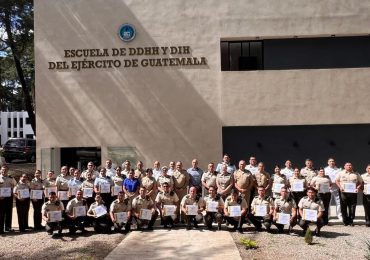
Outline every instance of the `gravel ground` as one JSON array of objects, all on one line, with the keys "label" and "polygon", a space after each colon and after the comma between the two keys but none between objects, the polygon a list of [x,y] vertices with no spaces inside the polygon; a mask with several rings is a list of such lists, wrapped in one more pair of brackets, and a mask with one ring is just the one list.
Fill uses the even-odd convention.
[{"label": "gravel ground", "polygon": [[[304,237],[301,236],[302,231],[299,227],[295,227],[293,235],[275,233],[277,229],[273,229],[273,233],[261,232],[254,232],[252,227],[247,227],[245,234],[232,233],[233,238],[243,259],[262,259],[266,260],[271,259],[313,259],[317,260],[321,259],[325,260],[332,259],[365,259],[365,255],[370,256],[370,252],[365,243],[366,240],[370,242],[370,229],[364,225],[357,225],[354,227],[346,227],[342,225],[323,226],[320,237],[314,237],[312,245],[305,244]],[[254,239],[258,244],[258,248],[254,250],[246,250],[244,246],[240,243],[240,238]],[[315,229],[311,226],[311,230]]]},{"label": "gravel ground", "polygon": [[88,232],[82,235],[83,234],[68,235],[68,230],[63,230],[64,234],[60,237],[56,238],[50,236],[44,231],[39,232],[17,233],[19,232],[6,233],[6,235],[0,236],[0,259],[84,259],[103,259],[126,237],[122,234],[95,234],[92,228],[87,228]]}]

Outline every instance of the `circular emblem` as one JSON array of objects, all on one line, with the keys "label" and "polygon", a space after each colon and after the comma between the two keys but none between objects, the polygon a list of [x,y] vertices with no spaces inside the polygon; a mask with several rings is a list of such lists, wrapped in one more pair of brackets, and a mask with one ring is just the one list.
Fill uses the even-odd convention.
[{"label": "circular emblem", "polygon": [[118,34],[122,41],[128,42],[134,39],[136,34],[136,31],[134,26],[130,24],[126,23],[126,24],[121,25],[119,29]]}]

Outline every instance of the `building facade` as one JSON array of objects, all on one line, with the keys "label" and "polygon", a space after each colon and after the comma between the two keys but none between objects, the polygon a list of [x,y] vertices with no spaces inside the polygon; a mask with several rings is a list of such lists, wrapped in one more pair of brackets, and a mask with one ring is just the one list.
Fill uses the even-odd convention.
[{"label": "building facade", "polygon": [[28,119],[28,113],[25,111],[14,111],[12,112],[0,112],[0,146],[4,145],[9,138],[29,138],[34,139],[34,133]]}]

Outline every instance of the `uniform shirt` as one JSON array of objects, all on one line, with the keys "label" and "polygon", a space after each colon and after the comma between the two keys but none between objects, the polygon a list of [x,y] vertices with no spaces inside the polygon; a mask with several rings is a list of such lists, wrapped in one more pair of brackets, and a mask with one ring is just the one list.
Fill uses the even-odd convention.
[{"label": "uniform shirt", "polygon": [[94,180],[86,180],[84,181],[83,181],[81,185],[81,189],[86,188],[94,188]]},{"label": "uniform shirt", "polygon": [[28,189],[29,191],[29,184],[28,182],[24,183],[20,181],[16,184],[16,185],[13,190],[13,193],[18,193],[19,190],[23,190]]},{"label": "uniform shirt", "polygon": [[113,183],[110,177],[106,176],[104,177],[100,176],[96,178],[94,182],[94,186],[96,187],[100,187],[101,184],[110,184],[111,187]]},{"label": "uniform shirt", "polygon": [[252,187],[254,181],[253,176],[251,172],[247,170],[242,170],[238,169],[235,173],[234,171],[234,179],[239,188],[244,189],[248,189]]},{"label": "uniform shirt", "polygon": [[203,198],[199,198],[198,202],[197,200],[196,202],[196,198],[192,198],[189,193],[183,197],[181,202],[181,206],[184,207],[187,205],[196,205],[199,207],[197,208],[205,207],[205,200],[204,202]]},{"label": "uniform shirt", "polygon": [[131,206],[128,200],[122,200],[120,203],[119,199],[117,199],[113,201],[110,206],[110,212],[114,214],[115,213],[123,212],[127,212],[131,210]]},{"label": "uniform shirt", "polygon": [[80,179],[78,179],[72,178],[74,179],[70,179],[68,182],[68,187],[70,188],[74,186],[77,186],[79,188],[81,187],[82,183]]},{"label": "uniform shirt", "polygon": [[228,187],[233,181],[233,174],[231,174],[227,172],[226,174],[222,173],[219,173],[217,176],[217,177],[216,181],[218,185],[221,189],[218,190],[219,194],[220,193]]},{"label": "uniform shirt", "polygon": [[303,176],[306,180],[308,185],[309,184],[310,184],[314,176],[315,177],[317,175],[315,171],[313,170],[315,169],[312,169],[305,167],[303,168],[302,168],[300,173],[302,177]]},{"label": "uniform shirt", "polygon": [[361,175],[362,181],[363,179],[364,184],[370,184],[370,174],[369,173],[365,173]]},{"label": "uniform shirt", "polygon": [[202,176],[204,172],[203,171],[203,170],[197,167],[198,168],[191,168],[187,169],[187,171],[189,175],[190,179],[189,184],[189,186],[200,187],[202,186],[201,183]]},{"label": "uniform shirt", "polygon": [[[82,172],[81,176],[83,179],[87,179],[87,175],[89,171],[87,170],[86,170]],[[95,171],[90,172],[92,173],[92,179],[94,179],[98,177],[99,176],[99,172]]]},{"label": "uniform shirt", "polygon": [[266,172],[255,172],[257,173],[253,173],[255,174],[253,175],[257,183],[257,186],[262,186],[266,188],[268,185],[271,179],[269,174]]},{"label": "uniform shirt", "polygon": [[104,206],[104,201],[101,201],[101,203],[99,203],[95,201],[95,202],[91,204],[89,209],[87,213],[92,214],[96,217],[95,208],[99,206],[103,207],[103,209],[104,207],[106,211],[107,209],[105,205]]},{"label": "uniform shirt", "polygon": [[56,179],[56,183],[58,190],[67,191],[69,189],[68,184],[68,182],[72,177],[68,175],[64,175],[60,174]]},{"label": "uniform shirt", "polygon": [[306,179],[302,176],[296,177],[294,174],[289,180],[288,182],[290,187],[292,188],[293,184],[293,183],[298,182],[303,182],[303,186],[305,190],[307,187],[307,183]]},{"label": "uniform shirt", "polygon": [[43,215],[48,212],[51,211],[63,211],[64,209],[64,205],[58,200],[54,201],[56,202],[46,201],[48,202],[44,203],[41,210],[42,214]]},{"label": "uniform shirt", "polygon": [[360,175],[356,172],[347,172],[346,170],[342,170],[342,171],[338,173],[336,177],[336,181],[339,181],[340,184],[343,189],[344,189],[344,183],[353,183],[362,182],[362,179]]},{"label": "uniform shirt", "polygon": [[13,189],[17,184],[14,178],[6,176],[0,175],[0,188],[11,188],[11,194],[13,191]]},{"label": "uniform shirt", "polygon": [[53,187],[57,187],[56,180],[57,179],[52,178],[48,178],[44,180],[43,181],[43,187],[46,188]]},{"label": "uniform shirt", "polygon": [[141,209],[151,209],[154,205],[154,203],[150,197],[147,198],[145,195],[143,199],[140,195],[136,197],[135,197],[132,202],[132,208],[135,212],[135,213],[139,214]]},{"label": "uniform shirt", "polygon": [[156,182],[155,178],[153,177],[145,176],[141,181],[141,187],[145,187],[148,193],[149,192],[152,190],[153,190],[154,186]]},{"label": "uniform shirt", "polygon": [[257,173],[258,171],[258,166],[254,166],[249,164],[250,165],[246,165],[245,169],[251,172],[253,175]]},{"label": "uniform shirt", "polygon": [[162,170],[161,172],[161,169],[157,169],[153,168],[152,172],[153,170],[153,178],[154,176],[155,180],[158,180],[158,178],[161,174]]},{"label": "uniform shirt", "polygon": [[181,170],[181,171],[176,170],[173,174],[173,178],[174,188],[177,189],[186,189],[189,184],[189,179],[190,179],[189,175],[185,170]]},{"label": "uniform shirt", "polygon": [[325,166],[324,172],[325,170],[325,175],[329,176],[330,180],[331,178],[332,183],[335,183],[336,178],[337,174],[341,171],[341,168],[337,168],[337,167],[332,168],[328,166],[326,168]]},{"label": "uniform shirt", "polygon": [[106,168],[106,176],[113,178],[111,177],[115,176],[116,173],[114,168],[112,166],[111,168],[107,169],[109,168]]},{"label": "uniform shirt", "polygon": [[144,170],[142,169],[143,170],[136,169],[134,173],[134,177],[141,180],[142,178],[146,176],[146,174]]},{"label": "uniform shirt", "polygon": [[76,207],[81,206],[85,206],[85,207],[87,211],[86,200],[84,199],[80,199],[82,200],[78,201],[77,198],[73,198],[75,199],[70,200],[67,205],[66,208],[66,212],[70,214],[73,214],[73,209]]},{"label": "uniform shirt", "polygon": [[277,198],[274,202],[274,208],[279,212],[287,214],[292,214],[292,210],[293,208],[297,208],[297,206],[294,200],[293,199],[285,198],[279,197],[281,198]]},{"label": "uniform shirt", "polygon": [[33,178],[30,183],[30,189],[33,190],[43,190],[43,180],[39,179]]},{"label": "uniform shirt", "polygon": [[225,199],[224,208],[227,209],[228,209],[229,206],[236,206],[240,205],[241,206],[241,210],[245,209],[243,208],[247,209],[248,207],[246,200],[243,198],[238,198],[241,199],[239,204],[238,201],[234,201],[233,202],[232,197],[231,195],[229,196]]},{"label": "uniform shirt", "polygon": [[[227,172],[231,174],[233,174],[236,170],[236,169],[235,165],[231,164],[227,164]],[[221,172],[222,166],[222,165],[226,163],[222,162],[218,164],[216,168],[217,173],[218,172]]]},{"label": "uniform shirt", "polygon": [[178,196],[173,191],[173,195],[170,193],[159,192],[156,197],[155,202],[162,205],[176,205],[176,204],[179,200]]},{"label": "uniform shirt", "polygon": [[[275,174],[272,177],[273,182],[273,186],[272,186],[274,189],[274,184],[284,184],[284,187],[286,187],[288,183],[288,180],[287,180],[285,175],[279,174],[281,175]],[[280,196],[280,191],[275,193],[273,189],[273,197],[275,198],[279,198]]]},{"label": "uniform shirt", "polygon": [[161,186],[166,182],[171,186],[169,187],[173,187],[173,185],[174,185],[172,176],[166,175],[167,176],[162,175],[160,177],[159,175],[157,182],[159,185],[159,186],[163,187]]},{"label": "uniform shirt", "polygon": [[321,200],[317,199],[312,200],[307,197],[309,196],[304,196],[299,202],[298,207],[301,209],[307,209],[316,210],[319,212],[325,211],[323,204],[323,203]]},{"label": "uniform shirt", "polygon": [[258,206],[265,205],[267,209],[267,214],[269,214],[270,210],[273,209],[274,205],[273,199],[272,198],[268,196],[263,198],[259,196],[256,196],[253,200],[251,204],[252,209],[255,211],[257,205]]},{"label": "uniform shirt", "polygon": [[213,198],[209,195],[208,195],[204,197],[204,202],[206,206],[208,202],[214,202],[218,202],[218,207],[220,207],[224,208],[224,201],[220,196],[219,199],[216,201],[216,198]]},{"label": "uniform shirt", "polygon": [[132,179],[126,178],[123,183],[123,185],[127,191],[131,193],[135,193],[138,189],[140,186],[140,181],[137,179]]},{"label": "uniform shirt", "polygon": [[167,172],[167,175],[172,176],[176,169],[175,168],[173,169],[169,168]]},{"label": "uniform shirt", "polygon": [[286,167],[281,170],[281,174],[286,176],[286,179],[289,180],[291,176],[292,177],[294,174],[294,169],[292,168],[288,168]]},{"label": "uniform shirt", "polygon": [[202,176],[202,182],[205,182],[208,186],[212,186],[216,187],[217,172],[216,171],[212,172],[206,171],[208,172],[205,172]]},{"label": "uniform shirt", "polygon": [[111,177],[112,183],[113,181],[114,186],[123,186],[123,182],[125,178],[122,176],[114,175],[116,176]]},{"label": "uniform shirt", "polygon": [[[330,187],[332,183],[329,177],[325,175],[326,176],[320,177],[322,176],[316,176],[312,179],[311,184],[311,186],[315,188],[318,192],[318,193],[322,193],[320,189],[320,186],[323,185],[328,185],[330,189]],[[329,189],[328,192],[330,192]]]},{"label": "uniform shirt", "polygon": [[123,177],[127,178],[129,173],[130,173],[131,170],[129,170],[123,169],[121,172],[121,176],[125,176]]}]

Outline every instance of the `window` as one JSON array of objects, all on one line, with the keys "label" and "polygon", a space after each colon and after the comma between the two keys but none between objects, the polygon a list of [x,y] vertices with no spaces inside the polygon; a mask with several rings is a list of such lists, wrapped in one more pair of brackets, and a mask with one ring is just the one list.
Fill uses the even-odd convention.
[{"label": "window", "polygon": [[18,137],[17,134],[17,132],[15,131],[13,132],[13,136],[14,138]]},{"label": "window", "polygon": [[31,124],[30,121],[29,117],[27,117],[26,120],[26,124]]},{"label": "window", "polygon": [[11,126],[11,118],[9,116],[8,121],[8,128],[12,127]]},{"label": "window", "polygon": [[23,118],[20,118],[20,122],[19,120],[20,124],[20,128],[23,128]]},{"label": "window", "polygon": [[26,134],[25,138],[32,139],[33,139],[33,134]]},{"label": "window", "polygon": [[17,128],[17,118],[13,118],[13,127],[16,128]]},{"label": "window", "polygon": [[21,131],[20,130],[19,137],[23,137],[23,131]]}]

